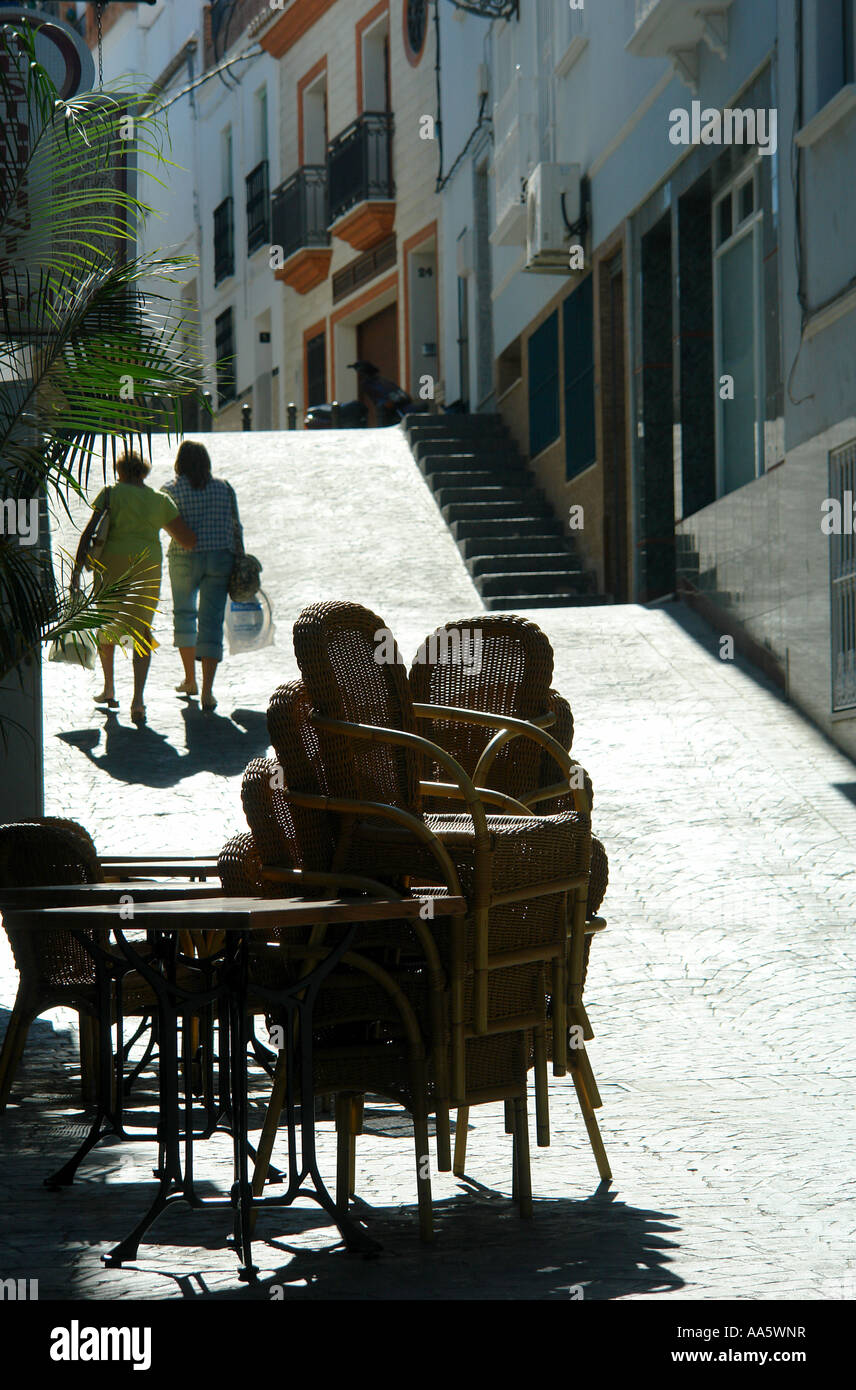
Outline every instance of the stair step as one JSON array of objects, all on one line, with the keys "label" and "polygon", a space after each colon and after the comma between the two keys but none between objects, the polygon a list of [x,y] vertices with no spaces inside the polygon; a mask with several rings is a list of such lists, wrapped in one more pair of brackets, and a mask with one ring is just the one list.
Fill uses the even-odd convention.
[{"label": "stair step", "polygon": [[418,461],[430,458],[441,459],[459,457],[463,459],[480,461],[482,467],[487,466],[495,459],[504,458],[516,461],[520,467],[520,455],[513,445],[502,437],[491,442],[479,437],[473,440],[459,439],[450,439],[436,440],[432,439],[411,441],[411,448]]},{"label": "stair step", "polygon": [[551,532],[545,530],[542,534],[477,536],[467,539],[462,539],[459,546],[466,561],[479,558],[506,557],[511,561],[517,556],[540,556],[550,554],[574,554],[572,544],[561,537],[559,528]]},{"label": "stair step", "polygon": [[576,557],[565,552],[557,552],[552,549],[543,553],[496,555],[481,555],[465,561],[468,569],[473,576],[504,575],[510,573],[562,572],[582,577],[583,571]]},{"label": "stair step", "polygon": [[536,500],[522,502],[515,500],[508,501],[493,500],[482,502],[468,502],[458,501],[442,506],[442,513],[447,522],[470,520],[485,520],[540,521],[550,515],[546,503],[539,504]]},{"label": "stair step", "polygon": [[435,493],[443,488],[458,487],[466,488],[492,486],[519,486],[526,481],[519,471],[503,470],[473,470],[458,471],[438,471],[427,475],[432,489]]},{"label": "stair step", "polygon": [[582,571],[561,570],[528,572],[511,571],[506,573],[483,574],[476,579],[476,586],[482,594],[487,595],[506,593],[559,593],[580,594],[588,592],[588,584]]},{"label": "stair step", "polygon": [[494,483],[484,485],[471,485],[438,488],[434,493],[441,509],[447,505],[457,503],[485,503],[494,502],[501,503],[512,502],[538,505],[542,503],[546,506],[546,501],[538,491],[532,488]]},{"label": "stair step", "polygon": [[554,538],[563,535],[561,524],[554,517],[512,518],[494,518],[478,516],[458,519],[452,523],[452,531],[456,541],[478,540],[480,542],[502,538],[524,538],[551,534]]},{"label": "stair step", "polygon": [[498,413],[458,414],[445,414],[410,412],[405,418],[404,423],[406,431],[411,436],[425,429],[446,433],[471,434],[486,430],[502,430],[506,428],[503,417]]},{"label": "stair step", "polygon": [[484,600],[486,609],[491,612],[515,613],[521,610],[529,610],[542,608],[579,607],[600,606],[612,603],[612,596],[599,594],[583,595],[529,594],[506,594],[486,596]]}]

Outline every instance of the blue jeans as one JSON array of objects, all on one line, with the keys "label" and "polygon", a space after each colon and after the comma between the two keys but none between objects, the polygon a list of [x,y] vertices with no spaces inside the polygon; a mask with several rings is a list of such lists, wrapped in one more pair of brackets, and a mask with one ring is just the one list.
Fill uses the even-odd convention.
[{"label": "blue jeans", "polygon": [[169,553],[168,560],[174,607],[174,646],[179,647],[195,647],[197,659],[210,658],[219,661],[223,658],[223,623],[229,580],[234,563],[234,553],[230,550],[212,550],[194,551],[178,550]]}]

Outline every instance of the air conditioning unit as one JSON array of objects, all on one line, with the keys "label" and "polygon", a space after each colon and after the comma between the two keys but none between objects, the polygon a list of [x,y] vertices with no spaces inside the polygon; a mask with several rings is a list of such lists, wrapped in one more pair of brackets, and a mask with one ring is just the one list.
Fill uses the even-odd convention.
[{"label": "air conditioning unit", "polygon": [[[526,198],[527,207],[526,270],[557,274],[569,271],[569,250],[571,238],[566,223],[573,224],[579,220],[582,212],[581,183],[581,166],[576,164],[539,163],[528,178]],[[564,216],[562,203],[564,197]]]}]

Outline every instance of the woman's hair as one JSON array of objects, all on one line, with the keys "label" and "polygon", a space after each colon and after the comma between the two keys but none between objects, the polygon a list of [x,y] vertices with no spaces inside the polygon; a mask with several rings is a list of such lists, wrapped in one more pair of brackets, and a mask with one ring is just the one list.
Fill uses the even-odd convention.
[{"label": "woman's hair", "polygon": [[186,477],[194,489],[203,489],[211,478],[211,461],[207,450],[201,443],[185,440],[179,448],[174,465],[176,475]]},{"label": "woman's hair", "polygon": [[120,481],[136,482],[145,478],[151,470],[151,465],[143,459],[141,455],[131,451],[127,451],[117,458],[115,465],[115,472]]}]

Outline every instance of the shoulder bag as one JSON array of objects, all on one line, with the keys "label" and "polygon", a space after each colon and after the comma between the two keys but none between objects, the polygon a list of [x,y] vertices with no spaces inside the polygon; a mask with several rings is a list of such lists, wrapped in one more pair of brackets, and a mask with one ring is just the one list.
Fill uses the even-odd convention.
[{"label": "shoulder bag", "polygon": [[245,552],[243,542],[242,529],[238,515],[237,502],[233,488],[228,484],[231,497],[234,531],[235,560],[230,578],[228,591],[230,599],[236,603],[249,603],[254,599],[260,588],[260,576],[263,566],[257,558]]},{"label": "shoulder bag", "polygon": [[108,538],[110,527],[110,494],[111,490],[109,487],[105,489],[104,504],[97,514],[97,519],[89,523],[93,527],[84,558],[84,567],[90,570],[100,567],[102,555]]}]

